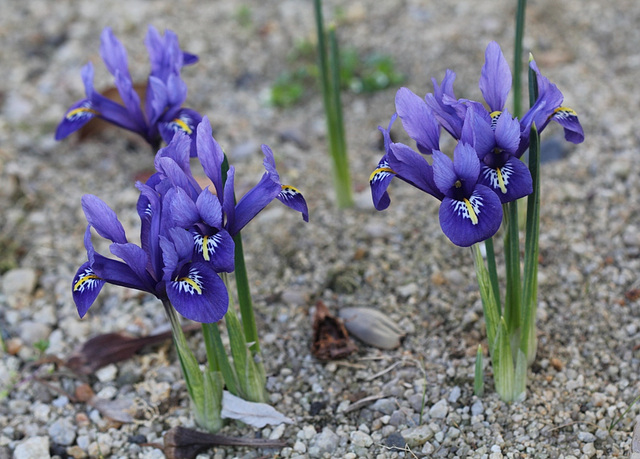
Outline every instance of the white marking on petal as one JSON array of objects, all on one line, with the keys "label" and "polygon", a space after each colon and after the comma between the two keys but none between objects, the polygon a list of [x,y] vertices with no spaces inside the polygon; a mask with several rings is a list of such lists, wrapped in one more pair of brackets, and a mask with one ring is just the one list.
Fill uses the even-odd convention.
[{"label": "white marking on petal", "polygon": [[302,194],[294,187],[289,185],[282,185],[281,187],[281,191],[278,196],[282,199],[286,201],[290,201],[294,200],[299,196]]},{"label": "white marking on petal", "polygon": [[514,170],[511,164],[505,163],[503,167],[498,169],[500,172],[485,165],[483,165],[482,173],[484,177],[489,183],[490,187],[497,190],[501,190],[504,195],[507,191],[511,176],[514,174]]},{"label": "white marking on petal", "polygon": [[86,290],[92,290],[99,286],[100,279],[91,268],[87,266],[82,273],[78,275],[78,279],[75,283],[73,287],[73,291],[82,293]]},{"label": "white marking on petal", "polygon": [[391,175],[395,175],[395,173],[390,167],[388,161],[384,161],[379,164],[377,169],[374,170],[370,176],[370,184],[373,184],[384,179],[385,178]]},{"label": "white marking on petal", "polygon": [[199,272],[197,268],[192,267],[186,277],[180,278],[175,281],[177,288],[178,292],[182,293],[186,293],[192,295],[202,295],[203,286],[202,277]]},{"label": "white marking on petal", "polygon": [[481,213],[481,207],[484,206],[482,197],[474,192],[470,198],[459,201],[454,199],[452,202],[452,206],[455,214],[462,219],[468,219],[475,225],[478,221],[478,217]]}]

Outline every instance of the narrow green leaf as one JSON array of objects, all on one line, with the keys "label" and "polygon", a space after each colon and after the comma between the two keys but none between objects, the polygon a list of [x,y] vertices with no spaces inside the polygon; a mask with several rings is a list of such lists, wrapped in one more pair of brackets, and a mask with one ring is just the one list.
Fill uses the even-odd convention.
[{"label": "narrow green leaf", "polygon": [[516,362],[515,369],[514,382],[513,401],[523,401],[526,395],[527,375],[527,370],[528,366],[527,357],[524,352],[517,348],[516,353]]},{"label": "narrow green leaf", "polygon": [[495,350],[492,355],[492,364],[494,372],[494,379],[496,391],[503,400],[509,402],[514,400],[514,366],[508,329],[506,322],[502,317],[498,330],[496,340]]},{"label": "narrow green leaf", "polygon": [[483,307],[488,340],[490,348],[490,354],[493,356],[496,333],[500,323],[500,315],[498,309],[499,307],[495,299],[488,272],[486,267],[478,244],[474,244],[472,248],[475,270]]},{"label": "narrow green leaf", "polygon": [[475,363],[474,382],[474,394],[479,397],[482,397],[484,394],[484,378],[483,359],[482,346],[478,345]]},{"label": "narrow green leaf", "polygon": [[206,371],[203,378],[204,384],[203,424],[204,423],[203,427],[210,433],[214,433],[220,430],[223,426],[223,422],[221,417],[222,403],[222,397],[224,386],[223,375],[218,371]]},{"label": "narrow green leaf", "polygon": [[520,265],[520,255],[518,217],[518,201],[513,201],[504,205],[506,225],[506,230],[504,244],[506,275],[506,292],[504,312],[504,316],[508,329],[510,335],[516,332],[521,325],[522,315],[521,305],[522,291]]},{"label": "narrow green leaf", "polygon": [[514,54],[513,85],[513,103],[514,107],[513,114],[516,117],[521,118],[522,113],[521,106],[521,84],[522,62],[522,46],[525,24],[526,0],[518,0],[516,15]]},{"label": "narrow green leaf", "polygon": [[220,370],[228,390],[235,395],[241,396],[238,382],[238,378],[230,362],[225,350],[220,334],[218,323],[211,324],[202,324],[203,334],[205,337],[205,344],[209,361],[215,360],[215,371]]},{"label": "narrow green leaf", "polygon": [[484,241],[485,245],[488,272],[491,283],[493,290],[495,300],[497,305],[498,313],[500,316],[502,313],[501,302],[499,284],[497,272],[497,268],[495,258],[495,252],[493,240],[493,237],[492,237]]}]

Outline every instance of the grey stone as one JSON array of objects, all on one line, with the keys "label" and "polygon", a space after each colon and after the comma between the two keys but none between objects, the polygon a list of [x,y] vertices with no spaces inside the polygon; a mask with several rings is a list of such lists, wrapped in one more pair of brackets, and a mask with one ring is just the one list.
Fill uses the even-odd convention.
[{"label": "grey stone", "polygon": [[16,459],[43,459],[50,458],[49,447],[49,438],[44,436],[34,436],[22,442],[15,448],[13,458]]},{"label": "grey stone", "polygon": [[66,418],[61,418],[52,423],[48,430],[49,438],[55,443],[66,446],[70,445],[74,442],[76,435],[76,429],[74,425]]},{"label": "grey stone", "polygon": [[449,395],[448,400],[450,403],[456,403],[459,398],[460,398],[461,394],[461,390],[459,386],[455,386],[451,391]]},{"label": "grey stone", "polygon": [[448,404],[446,400],[442,399],[439,401],[430,408],[429,413],[432,418],[438,419],[442,419],[446,417],[449,410]]},{"label": "grey stone", "polygon": [[586,443],[591,443],[595,441],[596,439],[595,435],[589,432],[582,431],[578,433],[578,438],[581,442]]},{"label": "grey stone", "polygon": [[373,443],[371,436],[361,431],[355,431],[351,432],[350,436],[352,444],[356,447],[369,448]]},{"label": "grey stone", "polygon": [[388,398],[384,398],[378,400],[370,406],[370,409],[375,410],[387,415],[391,415],[397,407],[397,403],[395,399]]},{"label": "grey stone", "polygon": [[434,432],[429,426],[425,425],[421,425],[416,427],[403,430],[401,433],[407,444],[412,447],[420,446],[434,437]]},{"label": "grey stone", "polygon": [[37,274],[34,269],[26,268],[18,268],[6,272],[2,278],[2,290],[5,295],[10,306],[14,308],[20,308],[27,305],[27,300],[35,289],[37,278]]},{"label": "grey stone", "polygon": [[396,426],[396,427],[400,425],[406,424],[407,421],[406,416],[404,412],[400,410],[395,410],[390,416],[389,421],[389,425]]},{"label": "grey stone", "polygon": [[483,413],[484,412],[484,408],[481,400],[476,400],[473,404],[471,408],[471,412],[472,416],[477,416]]},{"label": "grey stone", "polygon": [[330,455],[335,451],[338,445],[339,441],[339,437],[329,428],[325,427],[321,433],[316,435],[311,444],[312,448],[309,449],[309,455],[313,457],[320,457],[326,453]]}]

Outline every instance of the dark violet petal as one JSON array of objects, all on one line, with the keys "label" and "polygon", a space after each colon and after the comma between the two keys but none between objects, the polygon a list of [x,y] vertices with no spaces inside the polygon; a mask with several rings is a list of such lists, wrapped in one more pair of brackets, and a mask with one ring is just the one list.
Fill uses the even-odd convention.
[{"label": "dark violet petal", "polygon": [[480,172],[480,163],[477,154],[472,146],[461,142],[456,145],[454,152],[454,157],[453,162],[455,174],[461,183],[464,195],[469,196],[477,183]]},{"label": "dark violet petal", "polygon": [[453,85],[456,75],[453,71],[447,70],[441,85],[438,85],[437,80],[433,79],[434,93],[430,93],[426,95],[425,100],[435,117],[445,130],[446,130],[456,139],[460,138],[466,107],[462,104],[457,102],[453,90]]},{"label": "dark violet petal", "polygon": [[118,72],[122,74],[126,78],[131,79],[128,68],[127,55],[125,48],[115,36],[110,27],[106,27],[101,34],[100,54],[109,72],[115,77]]},{"label": "dark violet petal", "polygon": [[87,194],[82,197],[82,207],[88,222],[97,231],[99,235],[114,242],[121,243],[126,243],[127,241],[124,229],[113,210],[99,198],[93,195]]},{"label": "dark violet petal", "polygon": [[233,236],[242,230],[243,227],[268,205],[271,201],[277,197],[281,190],[281,185],[273,181],[269,173],[265,173],[259,183],[243,196],[235,207],[235,219],[229,223],[229,233]]},{"label": "dark violet petal", "polygon": [[503,110],[512,84],[512,76],[507,62],[498,44],[493,40],[487,47],[485,53],[485,63],[482,69],[479,85],[483,95],[492,112]]},{"label": "dark violet petal", "polygon": [[161,249],[163,265],[163,280],[170,281],[181,264],[181,260],[180,259],[174,243],[164,236],[159,236],[159,245]]},{"label": "dark violet petal", "polygon": [[440,225],[446,236],[456,245],[466,247],[485,240],[493,236],[499,228],[502,220],[502,207],[500,201],[494,192],[482,185],[478,185],[468,200],[460,201],[447,197],[442,202],[439,212]]},{"label": "dark violet petal", "polygon": [[103,280],[108,283],[138,290],[155,294],[154,289],[149,287],[147,283],[142,281],[137,275],[126,263],[108,258],[96,253],[94,261],[91,266],[95,273]]},{"label": "dark violet petal", "polygon": [[390,152],[387,156],[389,166],[394,173],[401,179],[423,191],[439,199],[443,197],[434,180],[433,168],[424,157],[406,145],[398,143],[392,143],[390,146]]},{"label": "dark violet petal", "polygon": [[532,178],[528,167],[518,158],[512,156],[506,161],[502,167],[496,169],[483,165],[480,177],[479,182],[494,191],[502,203],[510,202],[528,195],[532,192]]},{"label": "dark violet petal", "polygon": [[199,195],[196,202],[196,206],[200,216],[205,223],[210,226],[217,229],[222,228],[222,222],[223,218],[222,211],[222,207],[218,198],[218,197],[212,194],[207,187]]},{"label": "dark violet petal", "polygon": [[147,123],[141,108],[140,98],[133,87],[133,84],[130,78],[118,71],[115,73],[115,84],[132,121],[136,127],[135,131],[146,138],[147,130]]},{"label": "dark violet petal", "polygon": [[296,188],[292,186],[286,185],[282,185],[280,193],[276,197],[277,199],[288,207],[301,213],[304,221],[307,222],[309,221],[309,216],[307,204],[301,192]]},{"label": "dark violet petal", "polygon": [[133,243],[121,244],[113,243],[110,247],[111,253],[124,261],[131,269],[139,279],[141,283],[146,285],[147,290],[152,290],[155,284],[153,280],[146,269],[148,264],[148,255],[143,249]]},{"label": "dark violet petal", "polygon": [[268,145],[263,144],[261,147],[264,155],[263,163],[266,170],[268,174],[274,182],[280,184],[280,180],[279,175],[277,171],[273,152]]},{"label": "dark violet petal", "polygon": [[222,149],[212,136],[212,129],[208,117],[204,116],[197,127],[197,154],[206,175],[212,182],[215,187],[215,192],[223,203],[222,165],[224,161],[224,153]]},{"label": "dark violet petal", "polygon": [[[224,196],[227,198],[222,201],[223,208],[223,212],[227,219],[226,224],[227,231],[233,226],[235,221],[235,206],[236,204],[235,199],[234,186],[235,170],[234,166],[230,166],[228,171],[224,187]],[[219,200],[220,199],[220,195],[218,195]]]},{"label": "dark violet petal", "polygon": [[94,108],[92,106],[89,100],[83,99],[73,104],[68,110],[56,130],[55,137],[56,140],[61,140],[82,127],[93,118],[99,115],[99,112]]},{"label": "dark violet petal", "polygon": [[391,169],[387,160],[387,154],[378,163],[377,168],[372,173],[369,180],[372,196],[372,198],[375,209],[380,211],[386,209],[390,203],[390,198],[387,191],[388,187],[395,176],[395,172]]},{"label": "dark violet petal", "polygon": [[433,179],[438,189],[445,195],[449,196],[453,189],[458,178],[455,172],[453,163],[450,158],[440,151],[435,151],[433,154]]},{"label": "dark violet petal", "polygon": [[146,111],[151,125],[155,124],[163,113],[168,102],[167,89],[164,83],[158,77],[150,76],[148,80],[146,95]]},{"label": "dark violet petal", "polygon": [[193,240],[195,243],[195,251],[199,261],[209,263],[216,272],[232,272],[234,269],[234,256],[235,244],[232,238],[226,230],[222,230],[211,236],[204,236],[198,233],[193,235]]},{"label": "dark violet petal", "polygon": [[156,157],[155,164],[156,170],[165,176],[170,182],[172,186],[182,188],[190,196],[195,200],[200,189],[194,190],[194,180],[190,172],[186,173],[173,159],[166,157]]},{"label": "dark violet petal", "polygon": [[570,108],[566,107],[560,107],[553,113],[552,119],[559,123],[564,129],[565,139],[575,144],[580,143],[584,141],[584,132],[579,120],[576,112]]},{"label": "dark violet petal", "polygon": [[509,154],[513,154],[517,151],[520,141],[520,124],[518,120],[512,117],[510,113],[506,110],[499,115],[495,128],[495,141],[497,148]]},{"label": "dark violet petal", "polygon": [[198,56],[187,52],[183,52],[183,66],[186,66],[194,64],[199,60]]},{"label": "dark violet petal", "polygon": [[172,107],[179,107],[183,104],[186,99],[187,95],[187,86],[185,82],[181,79],[179,74],[175,73],[171,73],[167,79],[168,104]]},{"label": "dark violet petal", "polygon": [[395,101],[396,109],[405,130],[410,137],[415,141],[420,152],[426,154],[431,154],[433,150],[439,150],[439,142],[440,128],[434,116],[424,100],[406,88],[400,88],[396,95]]},{"label": "dark violet petal", "polygon": [[194,251],[194,242],[192,234],[188,231],[182,228],[176,228],[178,227],[169,229],[169,233],[179,260],[186,262],[191,261]]},{"label": "dark violet petal", "polygon": [[105,280],[99,278],[92,269],[89,262],[86,262],[79,268],[74,277],[72,284],[72,295],[80,317],[84,317],[88,310],[94,302],[105,283]]},{"label": "dark violet petal", "polygon": [[184,229],[189,229],[195,225],[200,219],[200,214],[194,201],[182,188],[175,187],[168,191],[165,197],[165,202],[169,209],[171,219],[174,224],[169,226],[177,226]]},{"label": "dark violet petal", "polygon": [[186,175],[191,175],[190,160],[190,147],[191,141],[190,137],[183,132],[176,132],[164,148],[160,149],[156,155],[156,161],[160,158],[170,158],[175,162]]},{"label": "dark violet petal", "polygon": [[225,284],[210,266],[204,263],[194,262],[185,266],[178,276],[167,283],[166,289],[168,297],[174,307],[181,315],[190,320],[203,323],[212,323],[221,320],[226,313],[229,299]]},{"label": "dark violet petal", "polygon": [[[479,159],[483,158],[488,154],[492,152],[496,146],[495,132],[491,127],[491,119],[488,120],[474,109],[471,109],[466,112],[465,123],[463,129],[461,141],[473,145]],[[482,112],[488,115],[484,107],[481,107]]]}]

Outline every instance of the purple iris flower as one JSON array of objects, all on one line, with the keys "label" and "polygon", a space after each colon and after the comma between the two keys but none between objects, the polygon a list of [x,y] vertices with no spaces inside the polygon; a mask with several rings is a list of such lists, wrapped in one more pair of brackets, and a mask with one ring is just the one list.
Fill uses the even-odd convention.
[{"label": "purple iris flower", "polygon": [[[495,128],[498,118],[504,110],[512,83],[512,76],[507,62],[497,42],[490,42],[485,51],[485,62],[482,69],[479,85],[489,111],[479,102],[456,98],[453,89],[453,84],[456,74],[448,69],[440,86],[433,78],[434,92],[426,95],[426,103],[440,124],[457,140],[461,139],[467,111],[471,106],[477,115],[484,111],[490,116],[492,128]],[[575,143],[581,143],[584,139],[584,134],[575,111],[562,105],[563,97],[559,89],[540,73],[534,60],[529,65],[537,74],[539,90],[539,97],[535,105],[525,114],[520,122],[520,144],[514,156],[520,157],[528,147],[529,143],[528,139],[531,126],[534,121],[540,133],[552,119],[557,122],[564,128],[566,140]]]},{"label": "purple iris flower", "polygon": [[[188,319],[205,323],[217,322],[225,315],[228,305],[228,296],[226,287],[211,264],[193,260],[193,239],[186,231],[173,225],[169,211],[163,207],[163,202],[157,192],[147,185],[138,184],[141,194],[138,208],[142,220],[141,247],[127,241],[124,230],[114,211],[94,195],[85,195],[82,199],[82,206],[89,223],[84,238],[88,259],[77,271],[72,284],[72,293],[79,314],[82,318],[94,302],[106,282],[151,293],[163,301],[168,300],[178,312]],[[91,227],[101,236],[111,241],[110,252],[123,261],[106,257],[96,252],[92,243]]]},{"label": "purple iris flower", "polygon": [[197,57],[180,49],[176,34],[167,30],[163,37],[150,25],[145,41],[151,61],[151,70],[146,90],[144,112],[139,97],[135,90],[128,66],[126,49],[114,35],[110,28],[105,28],[101,35],[100,54],[108,70],[114,77],[116,87],[123,102],[122,106],[96,92],[93,86],[94,66],[89,62],[82,70],[82,77],[85,88],[86,97],[72,105],[57,128],[55,137],[58,141],[79,129],[94,117],[98,117],[138,134],[153,146],[158,146],[161,139],[169,144],[175,132],[182,131],[195,138],[196,127],[202,118],[196,111],[182,107],[187,95],[187,87],[180,75],[182,67],[197,62]]}]

